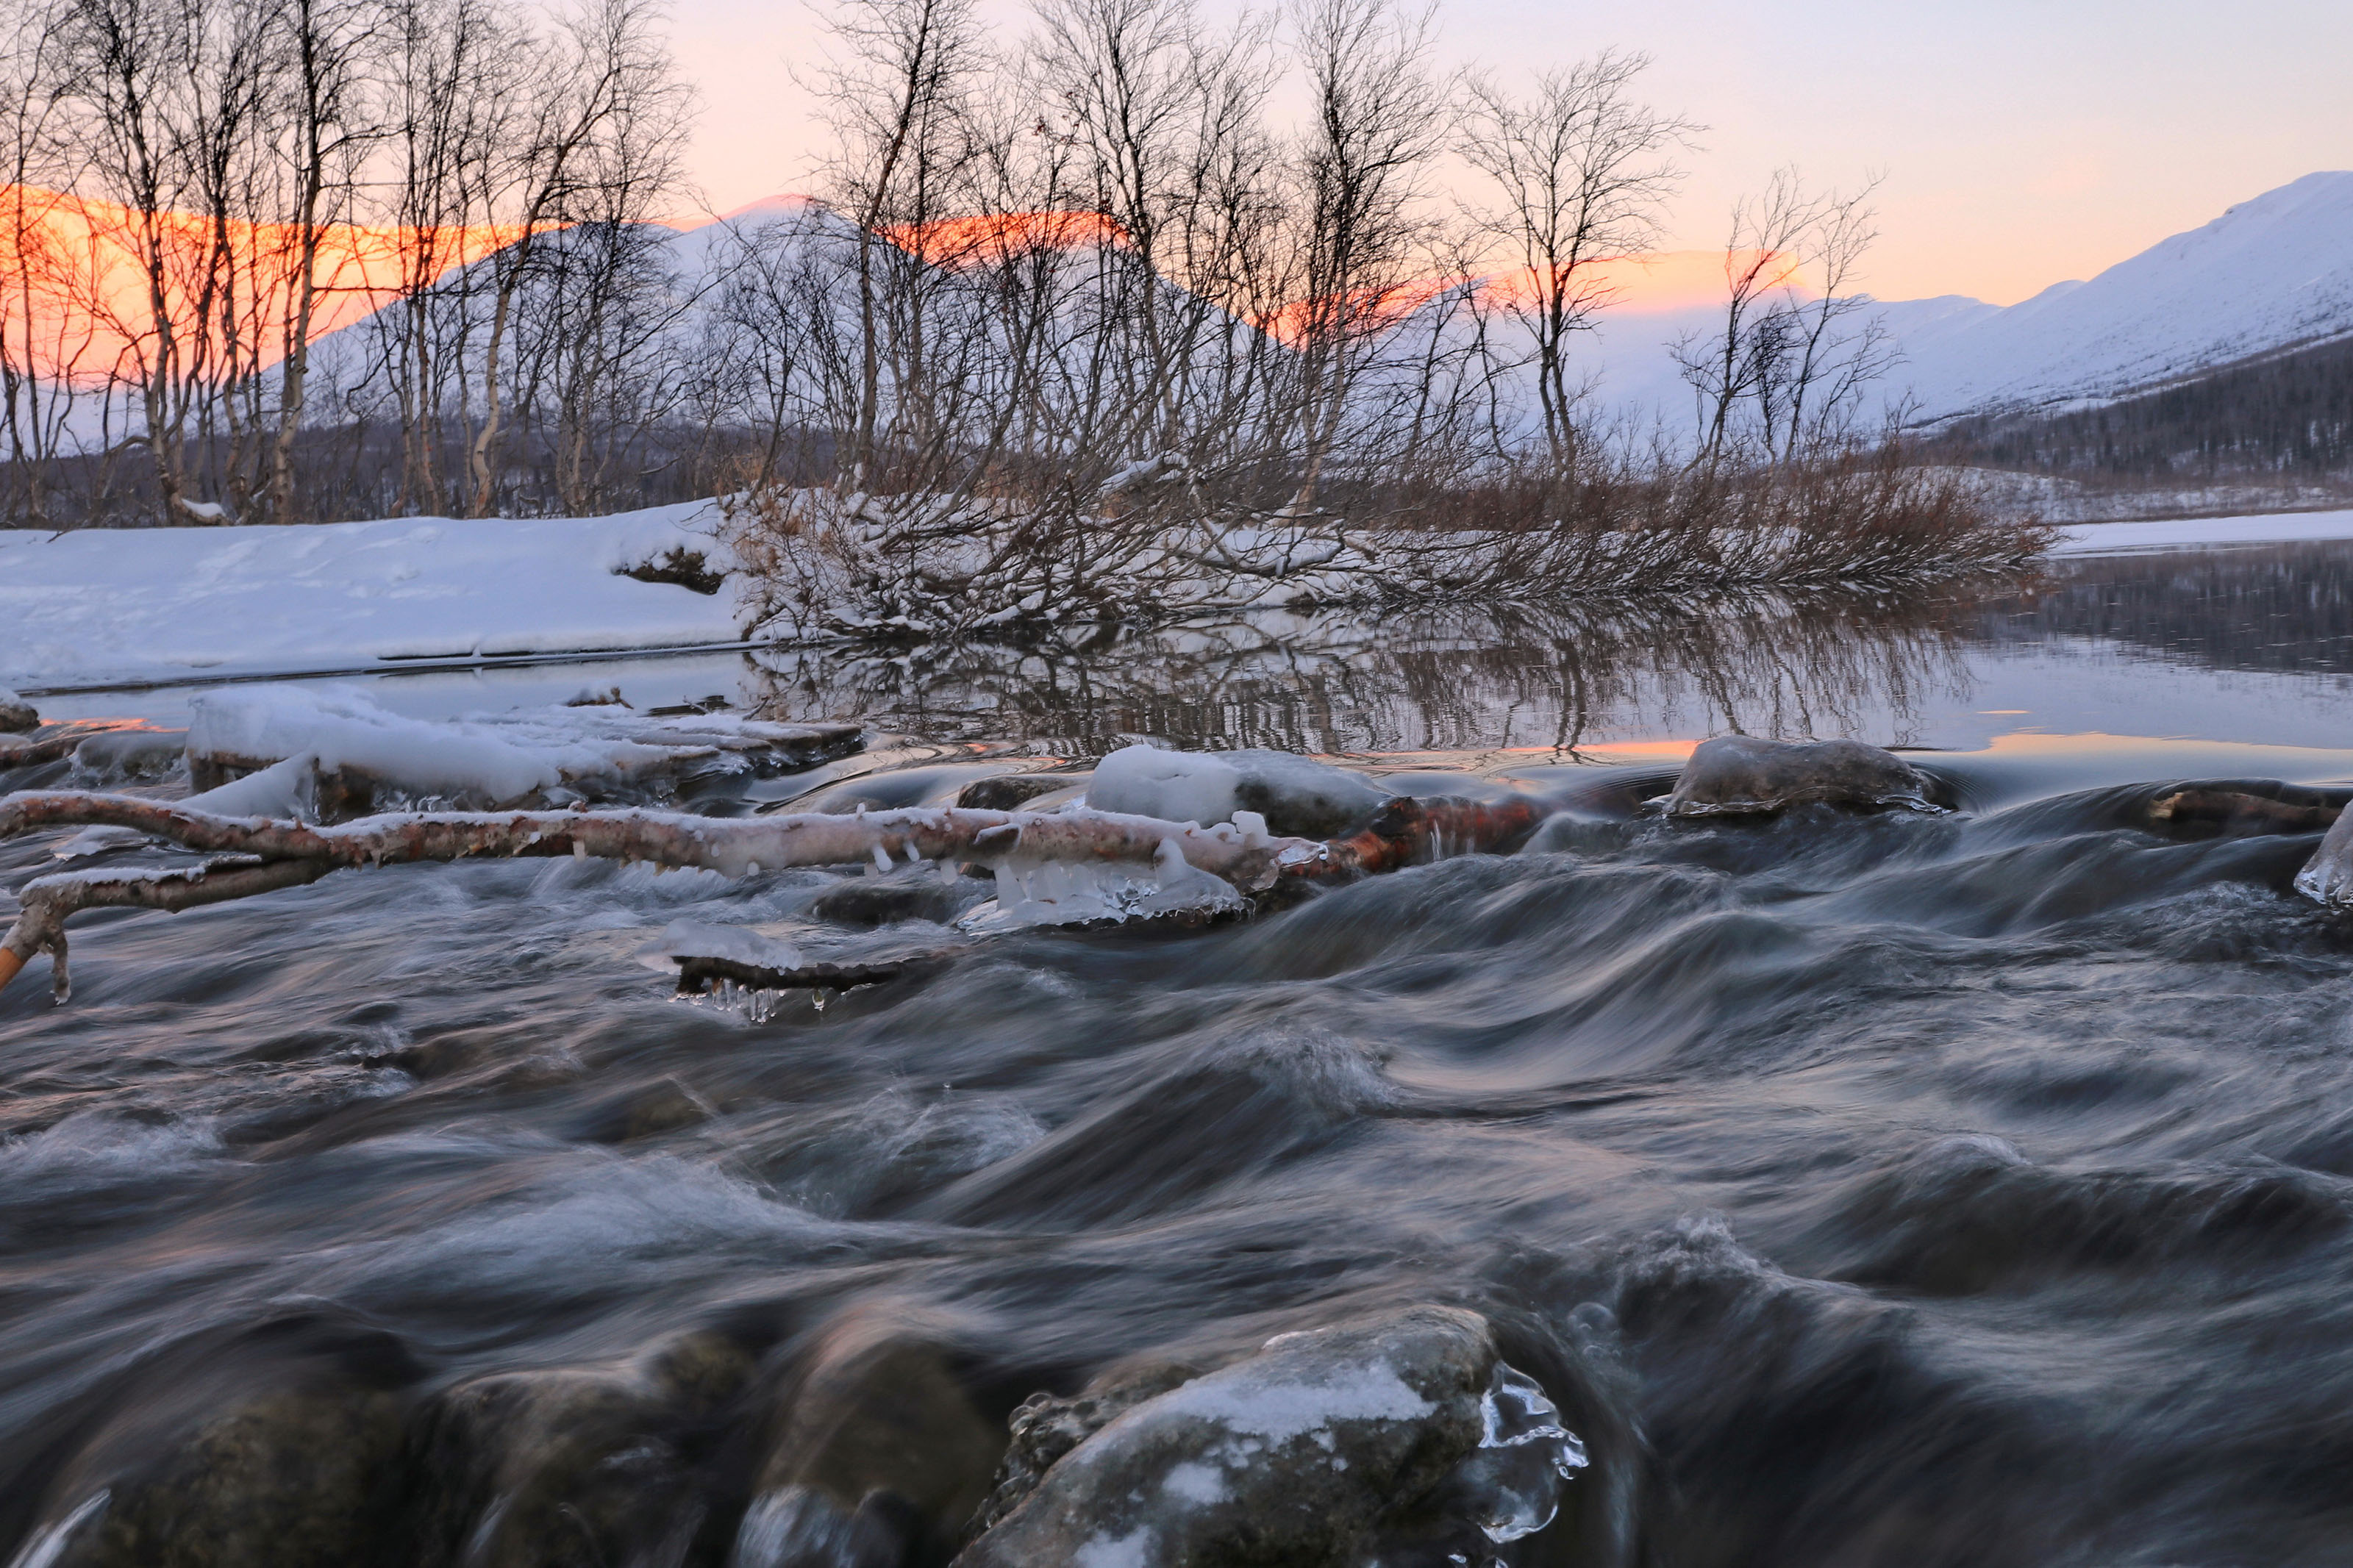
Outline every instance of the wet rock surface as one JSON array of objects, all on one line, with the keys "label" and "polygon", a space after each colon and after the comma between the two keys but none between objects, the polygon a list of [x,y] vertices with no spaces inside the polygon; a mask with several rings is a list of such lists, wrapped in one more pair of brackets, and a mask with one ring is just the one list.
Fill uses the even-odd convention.
[{"label": "wet rock surface", "polygon": [[1929,810],[1936,806],[1934,781],[1892,752],[1854,741],[1781,742],[1729,734],[1701,742],[1678,778],[1665,807],[1670,816],[1763,815],[1806,804],[1872,807],[1891,805]]},{"label": "wet rock surface", "polygon": [[9,689],[0,687],[0,732],[25,732],[39,727],[40,719],[34,706]]},{"label": "wet rock surface", "polygon": [[[1255,1564],[1349,1565],[1403,1560],[1436,1563],[1536,1533],[1556,1518],[1559,1490],[1586,1459],[1539,1389],[1502,1363],[1485,1321],[1458,1309],[1419,1308],[1359,1323],[1279,1336],[1249,1358],[1130,1405],[1080,1441],[957,1560],[960,1568],[1078,1568],[1095,1563],[1246,1568]],[[1053,1405],[1034,1412],[1033,1422],[1075,1428],[1096,1413]]]},{"label": "wet rock surface", "polygon": [[469,1380],[438,1394],[421,1414],[407,1458],[413,1479],[404,1523],[417,1563],[488,1568],[598,1568],[617,1563],[682,1563],[711,1520],[714,1490],[708,1463],[729,1401],[745,1387],[756,1363],[743,1347],[721,1333],[686,1335],[633,1365],[506,1373]]},{"label": "wet rock surface", "polygon": [[967,1520],[985,1497],[1007,1444],[1004,1426],[983,1415],[955,1370],[954,1351],[879,1314],[859,1313],[825,1330],[805,1369],[780,1390],[765,1456],[729,1557],[735,1568],[881,1568],[944,1563],[955,1550]]},{"label": "wet rock surface", "polygon": [[47,1486],[12,1499],[13,1506],[38,1501],[19,1562],[52,1568],[313,1568],[401,1561],[387,1544],[401,1518],[401,1455],[411,1390],[424,1371],[394,1337],[332,1314],[302,1314],[239,1333],[206,1335],[164,1351],[97,1401],[90,1429]]}]

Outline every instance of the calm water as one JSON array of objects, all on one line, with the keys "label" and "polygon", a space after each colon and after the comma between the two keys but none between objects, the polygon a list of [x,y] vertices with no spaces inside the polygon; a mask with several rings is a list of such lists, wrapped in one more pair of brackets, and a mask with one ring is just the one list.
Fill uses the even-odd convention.
[{"label": "calm water", "polygon": [[[364,1529],[251,1504],[267,1542],[171,1561],[749,1563],[737,1528],[813,1360],[847,1331],[934,1345],[985,1423],[1128,1357],[1216,1355],[1379,1305],[1453,1302],[1506,1321],[1595,1451],[1586,1487],[1622,1502],[1506,1549],[1508,1561],[1746,1565],[2346,1563],[2353,1549],[2353,931],[2286,889],[2318,837],[2162,837],[2125,824],[2153,784],[2198,776],[2353,782],[2353,547],[2078,560],[2035,583],[1725,608],[1235,624],[1084,649],[892,661],[773,656],[377,682],[378,699],[420,714],[543,700],[615,682],[641,704],[714,693],[788,714],[865,714],[899,739],[798,782],[827,803],[941,799],[1008,754],[1085,760],[1129,735],[1345,754],[1419,792],[1530,790],[1578,806],[1525,852],[1407,870],[1209,931],[998,937],[922,976],[749,1016],[679,1000],[638,950],[675,918],[813,928],[823,873],[720,878],[563,862],[388,869],[193,914],[78,923],[76,998],[53,1008],[40,963],[0,997],[0,1562],[129,1562],[97,1510],[258,1391],[303,1390],[373,1477]],[[1804,813],[1767,824],[1671,825],[1608,804],[1663,788],[1692,740],[1733,729],[1913,745],[1972,808],[1947,817]],[[481,1391],[578,1387],[637,1388],[579,1419],[491,1421]],[[691,1398],[645,1372],[685,1343],[729,1370]],[[185,692],[45,704],[170,722]],[[47,838],[0,845],[8,886],[45,867]]]}]

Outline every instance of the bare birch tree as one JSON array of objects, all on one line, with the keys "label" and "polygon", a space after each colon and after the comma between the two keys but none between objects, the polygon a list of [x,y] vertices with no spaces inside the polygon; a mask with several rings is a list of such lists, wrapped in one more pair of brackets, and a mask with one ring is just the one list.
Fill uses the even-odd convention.
[{"label": "bare birch tree", "polygon": [[1455,150],[1493,188],[1493,205],[1472,208],[1479,231],[1504,249],[1520,272],[1503,290],[1502,310],[1530,334],[1544,441],[1556,468],[1571,461],[1582,384],[1575,375],[1571,342],[1617,295],[1596,264],[1641,255],[1655,242],[1663,205],[1679,186],[1682,173],[1667,158],[1671,148],[1686,143],[1697,127],[1637,101],[1631,85],[1650,62],[1641,55],[1607,52],[1568,69],[1541,72],[1525,98],[1510,92],[1487,73],[1468,73],[1461,79],[1463,108]]}]

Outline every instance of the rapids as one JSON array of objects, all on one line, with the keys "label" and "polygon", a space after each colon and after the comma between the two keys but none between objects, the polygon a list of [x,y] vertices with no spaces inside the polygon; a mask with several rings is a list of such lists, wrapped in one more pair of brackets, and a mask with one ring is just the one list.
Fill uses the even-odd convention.
[{"label": "rapids", "polygon": [[[1482,1448],[1548,1457],[1475,1500],[1491,1559],[1513,1564],[2329,1564],[2347,1560],[2353,1507],[2353,926],[2290,888],[2321,836],[2152,827],[2137,809],[2172,781],[2353,779],[2353,546],[2073,562],[2033,584],[1735,607],[1201,627],[1098,649],[967,651],[942,664],[818,656],[375,683],[372,694],[427,715],[612,682],[646,702],[715,691],[785,717],[870,715],[866,752],[697,801],[712,812],[938,802],[991,773],[1103,755],[1128,737],[1326,753],[1409,793],[1533,792],[1565,808],[1518,854],[1440,861],[1200,930],[994,931],[903,980],[731,1006],[673,995],[659,938],[680,921],[822,933],[839,875],[680,873],[567,860],[385,868],[185,915],[94,916],[76,925],[74,1000],[53,1007],[38,964],[0,996],[0,1563],[729,1563],[945,1562],[1015,1426],[1163,1391],[1289,1333],[1414,1309],[1466,1309],[1493,1326]],[[1728,730],[1895,742],[1959,809],[1671,820],[1654,807],[1694,740]],[[882,1463],[946,1529],[818,1510],[821,1472],[792,1458],[845,1387],[880,1387],[916,1415]],[[202,1540],[142,1537],[125,1487],[162,1464],[235,1529]],[[324,1523],[253,1449],[274,1422],[359,1502]],[[185,692],[44,694],[45,713],[178,721]],[[60,833],[0,844],[0,886],[47,869]]]}]

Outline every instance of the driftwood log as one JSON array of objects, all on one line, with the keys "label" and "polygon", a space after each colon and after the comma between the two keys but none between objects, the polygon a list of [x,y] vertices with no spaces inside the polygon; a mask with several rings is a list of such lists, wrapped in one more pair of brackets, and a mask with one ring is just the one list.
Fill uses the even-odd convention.
[{"label": "driftwood log", "polygon": [[1097,812],[1034,813],[939,808],[722,819],[643,810],[393,814],[332,826],[217,815],[175,804],[117,794],[29,791],[0,797],[0,838],[42,828],[104,826],[129,829],[221,858],[181,871],[68,872],[31,879],[19,889],[20,912],[0,944],[0,986],[43,950],[53,954],[58,994],[65,994],[67,918],[85,909],[132,907],[176,911],[300,885],[343,868],[485,858],[573,856],[712,869],[732,877],[791,867],[963,861],[991,867],[1053,862],[1150,865],[1171,842],[1188,863],[1250,894],[1384,871],[1450,855],[1501,850],[1526,837],[1546,813],[1536,802],[1390,799],[1359,832],[1327,841],[1276,837],[1224,824],[1210,826]]}]

